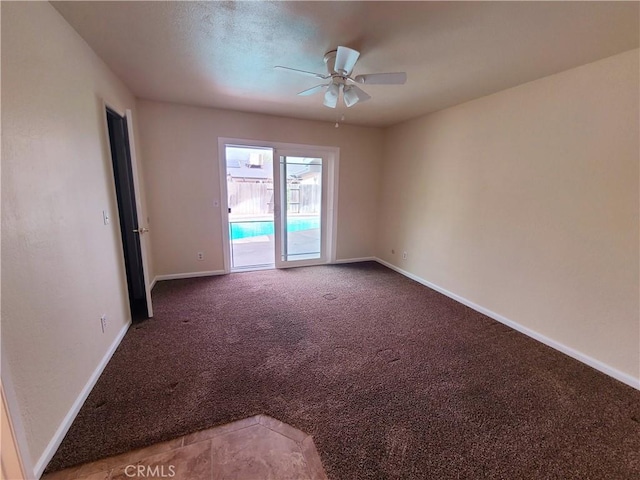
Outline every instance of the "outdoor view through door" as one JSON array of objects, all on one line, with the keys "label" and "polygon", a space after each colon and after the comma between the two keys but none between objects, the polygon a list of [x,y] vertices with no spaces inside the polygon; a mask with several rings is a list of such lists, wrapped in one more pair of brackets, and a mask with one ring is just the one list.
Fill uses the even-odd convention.
[{"label": "outdoor view through door", "polygon": [[279,152],[271,148],[234,145],[225,145],[226,178],[231,270],[241,270],[292,266],[296,264],[323,261],[325,216],[326,163],[322,155],[303,156],[298,153]]},{"label": "outdoor view through door", "polygon": [[229,235],[231,247],[231,268],[240,269],[275,266],[274,219],[273,149],[268,148],[227,146],[225,151],[226,161],[227,190],[229,218]]},{"label": "outdoor view through door", "polygon": [[315,158],[288,156],[280,156],[281,223],[282,232],[280,256],[282,262],[317,259],[321,257],[322,245],[321,229],[322,209],[322,179],[323,165],[322,158]]}]

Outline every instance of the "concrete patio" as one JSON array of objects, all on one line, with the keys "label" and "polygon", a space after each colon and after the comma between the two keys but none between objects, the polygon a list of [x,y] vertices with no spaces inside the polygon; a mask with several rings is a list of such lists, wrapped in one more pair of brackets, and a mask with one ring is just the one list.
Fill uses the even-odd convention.
[{"label": "concrete patio", "polygon": [[[231,242],[231,267],[233,270],[240,269],[249,269],[255,267],[273,267],[275,264],[275,244],[274,235],[262,235],[233,240]],[[305,260],[318,258],[320,250],[320,228],[288,232],[288,260]]]}]

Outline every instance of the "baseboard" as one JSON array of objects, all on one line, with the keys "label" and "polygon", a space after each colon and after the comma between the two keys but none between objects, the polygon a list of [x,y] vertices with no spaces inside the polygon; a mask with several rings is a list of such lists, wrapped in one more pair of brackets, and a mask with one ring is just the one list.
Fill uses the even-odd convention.
[{"label": "baseboard", "polygon": [[149,290],[152,291],[154,287],[158,280],[158,279],[157,275],[152,281],[149,287]]},{"label": "baseboard", "polygon": [[34,467],[34,477],[39,479],[50,460],[54,455],[71,425],[104,369],[122,340],[132,322],[128,322],[121,329],[91,376],[75,401],[37,462]]},{"label": "baseboard", "polygon": [[520,324],[481,306],[469,300],[432,283],[379,258],[375,258],[377,262],[405,276],[465,305],[536,340],[600,371],[636,389],[640,390],[640,379],[635,378],[585,354],[543,335]]},{"label": "baseboard", "polygon": [[332,263],[336,264],[353,263],[354,263],[370,261],[377,261],[377,257],[362,257],[358,258],[338,259],[337,259]]},{"label": "baseboard", "polygon": [[152,283],[152,289],[154,284],[159,281],[181,279],[201,277],[221,275],[225,274],[225,270],[216,270],[214,271],[209,271],[191,272],[175,274],[157,275],[154,279]]}]

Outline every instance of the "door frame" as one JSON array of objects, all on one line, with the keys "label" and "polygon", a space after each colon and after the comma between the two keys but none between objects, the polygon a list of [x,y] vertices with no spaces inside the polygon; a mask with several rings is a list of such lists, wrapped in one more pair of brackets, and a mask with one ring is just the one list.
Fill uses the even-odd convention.
[{"label": "door frame", "polygon": [[[275,210],[274,219],[275,259],[275,265],[278,269],[300,266],[308,266],[328,263],[327,258],[329,258],[328,249],[329,244],[327,235],[329,220],[328,202],[331,195],[329,191],[329,157],[326,153],[316,149],[312,151],[295,149],[279,149],[274,152],[274,193]],[[322,158],[321,176],[322,180],[321,186],[322,190],[321,201],[320,231],[323,233],[321,237],[320,257],[315,259],[291,260],[283,260],[282,249],[287,240],[284,236],[289,234],[284,227],[288,218],[286,201],[287,191],[287,185],[282,185],[283,179],[286,183],[286,174],[283,178],[281,157],[291,157]]]},{"label": "door frame", "polygon": [[[137,154],[135,141],[134,126],[134,121],[131,109],[125,109],[123,113],[121,109],[115,107],[103,98],[102,103],[102,108],[108,155],[111,160],[110,164],[111,178],[113,181],[113,193],[115,202],[112,203],[118,213],[117,229],[121,230],[119,219],[119,209],[117,199],[117,194],[115,188],[115,172],[113,168],[113,160],[107,115],[107,111],[110,110],[125,119],[127,128],[126,132],[131,166],[133,189],[133,193],[136,209],[136,217],[138,228],[145,226],[148,228],[148,222],[142,208]],[[153,317],[153,312],[150,283],[148,245],[147,246],[148,230],[146,235],[138,235],[140,247],[143,276],[147,308],[147,314],[149,318]],[[124,245],[122,245],[123,249],[122,253],[122,257],[124,263]],[[115,221],[116,217],[112,214],[112,220]],[[120,231],[120,237],[122,237],[122,232]]]},{"label": "door frame", "polygon": [[0,434],[2,441],[2,454],[0,457],[0,470],[2,479],[19,479],[28,478],[25,469],[15,430],[12,419],[9,413],[8,403],[5,397],[4,388],[0,380],[0,392],[1,402],[0,415],[1,421]]},{"label": "door frame", "polygon": [[[134,131],[134,122],[131,109],[125,109],[125,116],[127,123],[129,145],[134,191],[138,221],[139,226],[148,225],[148,219],[145,212],[142,207],[139,175],[137,155]],[[147,302],[148,318],[153,317],[153,311],[151,291],[151,282],[148,257],[149,245],[148,246],[150,232],[147,232],[144,236],[140,236],[141,250],[144,280]]]},{"label": "door frame", "polygon": [[[7,415],[2,421],[2,439],[3,445],[0,466],[3,470],[3,474],[10,474],[9,469],[14,473],[18,470],[22,470],[24,477],[6,477],[10,478],[28,478],[32,476],[39,478],[47,465],[42,463],[42,459],[35,464],[30,454],[25,427],[22,418],[22,409],[16,395],[9,362],[5,355],[5,349],[2,348],[0,361],[2,365],[2,374],[0,380],[0,386],[2,406],[2,415]],[[5,449],[15,449],[11,465],[7,464],[5,457]]]},{"label": "door frame", "polygon": [[[311,157],[315,154],[321,154],[327,161],[327,177],[326,228],[324,234],[324,240],[326,244],[326,257],[322,262],[314,261],[301,261],[294,264],[278,266],[278,259],[276,258],[276,268],[283,268],[331,263],[336,263],[336,255],[338,207],[339,167],[340,151],[339,147],[290,143],[230,137],[218,137],[218,171],[220,186],[220,218],[224,265],[225,274],[231,273],[229,226],[226,157],[225,149],[227,145],[273,148],[274,175],[279,174],[275,170],[277,165],[279,170],[279,152],[284,151],[288,153],[293,152]],[[274,193],[276,179],[274,177]]]}]

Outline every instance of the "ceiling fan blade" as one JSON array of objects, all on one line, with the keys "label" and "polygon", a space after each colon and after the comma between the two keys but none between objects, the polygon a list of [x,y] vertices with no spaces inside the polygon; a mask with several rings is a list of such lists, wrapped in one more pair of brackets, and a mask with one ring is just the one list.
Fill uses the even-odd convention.
[{"label": "ceiling fan blade", "polygon": [[334,67],[335,71],[346,75],[350,75],[361,53],[348,47],[338,46],[337,51]]},{"label": "ceiling fan blade", "polygon": [[338,84],[332,83],[328,87],[324,97],[323,104],[330,108],[336,108],[339,96],[340,88]]},{"label": "ceiling fan blade", "polygon": [[357,103],[366,101],[372,98],[368,94],[358,87],[354,85],[349,85],[344,88],[343,98],[346,106],[351,107]]},{"label": "ceiling fan blade", "polygon": [[293,68],[282,66],[275,66],[274,68],[287,70],[306,75],[321,79],[326,79],[330,77],[329,75],[324,75],[317,73]]},{"label": "ceiling fan blade", "polygon": [[384,73],[372,74],[358,75],[354,78],[355,82],[363,84],[376,85],[397,85],[406,84],[407,76],[406,72],[396,72],[394,73]]},{"label": "ceiling fan blade", "polygon": [[323,88],[328,86],[328,84],[321,84],[313,87],[300,92],[296,95],[303,96],[307,96],[312,95],[321,91]]}]

